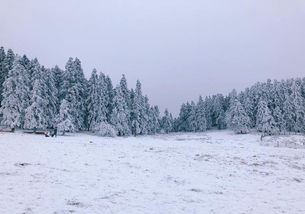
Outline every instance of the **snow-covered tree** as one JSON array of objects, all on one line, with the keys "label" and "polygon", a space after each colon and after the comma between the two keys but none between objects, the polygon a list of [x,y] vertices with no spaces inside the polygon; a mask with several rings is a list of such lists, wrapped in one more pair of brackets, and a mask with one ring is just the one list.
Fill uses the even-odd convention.
[{"label": "snow-covered tree", "polygon": [[206,131],[207,127],[206,115],[205,106],[204,102],[201,96],[200,95],[196,108],[196,131],[197,131],[201,132]]},{"label": "snow-covered tree", "polygon": [[286,126],[285,130],[286,129],[288,131],[293,131],[295,126],[295,119],[294,121],[295,115],[293,101],[287,91],[285,94],[285,100],[283,104],[283,115]]},{"label": "snow-covered tree", "polygon": [[158,106],[152,106],[154,107],[150,107],[149,120],[150,129],[149,132],[150,134],[154,134],[159,133],[161,128],[160,125],[161,121],[160,123],[161,118],[160,120],[160,114]]},{"label": "snow-covered tree", "polygon": [[286,126],[286,122],[285,121],[281,110],[279,106],[276,106],[273,112],[273,117],[275,121],[276,126],[279,131],[280,132],[286,131],[285,130]]},{"label": "snow-covered tree", "polygon": [[29,106],[31,93],[30,92],[30,77],[28,71],[23,63],[23,58],[17,57],[14,62],[12,69],[9,71],[8,76],[5,81],[3,85],[3,98],[1,106],[1,110],[3,117],[2,123],[5,125],[12,127],[10,128],[17,127],[23,127],[24,121],[25,109]]},{"label": "snow-covered tree", "polygon": [[42,70],[43,76],[43,80],[45,81],[46,89],[45,89],[47,104],[47,111],[46,109],[47,115],[47,121],[48,127],[55,127],[56,125],[56,119],[57,115],[59,112],[60,104],[59,106],[58,90],[56,84],[56,74],[50,69],[46,69],[43,65],[41,69]]},{"label": "snow-covered tree", "polygon": [[128,107],[125,100],[122,92],[120,86],[117,86],[115,90],[115,95],[113,99],[113,108],[111,118],[111,124],[116,128],[118,137],[119,136],[127,136],[131,134],[131,131],[129,127],[128,120]]},{"label": "snow-covered tree", "polygon": [[231,105],[229,110],[227,113],[227,118],[226,116],[227,123],[232,130],[234,130],[235,133],[240,134],[244,134],[249,132],[250,130],[249,128],[250,124],[250,120],[244,109],[242,105],[236,97],[235,100],[231,102]]},{"label": "snow-covered tree", "polygon": [[[57,90],[57,95],[56,95],[58,99],[58,101],[62,100],[64,98],[60,96],[62,95],[61,91],[63,80],[63,70],[61,69],[56,65],[55,67],[51,69],[52,74],[53,72],[55,87]],[[58,106],[59,108],[59,103]]]},{"label": "snow-covered tree", "polygon": [[137,82],[135,91],[132,90],[131,93],[131,98],[132,100],[130,117],[131,119],[131,126],[132,134],[136,136],[136,135],[143,134],[144,122],[144,101],[142,93],[141,84],[138,80]]},{"label": "snow-covered tree", "polygon": [[76,128],[73,121],[74,120],[73,115],[70,110],[71,109],[71,105],[66,99],[62,100],[60,107],[59,115],[57,121],[58,122],[57,127],[59,132],[63,132],[62,133],[64,136],[65,132],[73,132],[77,129]]},{"label": "snow-covered tree", "polygon": [[107,111],[106,116],[108,124],[109,123],[111,122],[111,118],[113,107],[113,103],[114,91],[111,79],[109,76],[106,76],[105,83],[106,81],[106,98],[105,96],[106,102],[106,107]]},{"label": "snow-covered tree", "polygon": [[298,79],[294,81],[293,82],[291,92],[292,92],[289,98],[293,104],[294,109],[293,110],[295,114],[295,119],[294,128],[293,128],[295,132],[304,132],[305,130],[305,103],[301,93],[301,81],[302,80]]},{"label": "snow-covered tree", "polygon": [[2,97],[3,88],[3,84],[5,80],[7,77],[8,72],[7,71],[5,68],[4,63],[6,56],[5,51],[3,47],[0,47],[0,105],[1,107],[1,102],[3,98]]},{"label": "snow-covered tree", "polygon": [[164,116],[162,117],[161,124],[161,130],[162,128],[161,132],[166,133],[168,133],[172,131],[173,129],[173,120],[172,115],[167,111],[169,110],[165,109]]},{"label": "snow-covered tree", "polygon": [[107,120],[107,95],[107,91],[106,78],[104,74],[102,72],[98,77],[96,69],[94,69],[89,80],[88,85],[88,94],[86,104],[87,102],[87,109],[88,113],[87,117],[88,123],[88,130],[95,130],[97,126],[99,127],[101,123],[102,122]]},{"label": "snow-covered tree", "polygon": [[196,113],[196,106],[194,102],[192,101],[190,105],[190,109],[189,114],[187,120],[188,127],[187,130],[191,132],[195,132],[197,128]]},{"label": "snow-covered tree", "polygon": [[30,105],[25,109],[24,127],[32,129],[33,128],[46,128],[48,125],[47,104],[48,105],[46,90],[47,88],[44,75],[47,75],[44,73],[42,73],[42,70],[38,61],[39,60],[34,60],[31,65],[33,73],[32,74],[32,88],[30,101]]},{"label": "snow-covered tree", "polygon": [[85,128],[85,116],[86,110],[85,106],[86,94],[87,82],[84,76],[80,61],[77,57],[74,61],[70,57],[65,67],[65,71],[63,73],[63,78],[61,92],[61,97],[70,103],[70,107],[71,107],[70,111],[72,116],[71,121],[73,123],[76,130],[80,130]]},{"label": "snow-covered tree", "polygon": [[258,110],[256,118],[256,127],[257,131],[262,132],[265,134],[270,135],[277,134],[279,131],[278,127],[277,127],[274,119],[269,109],[266,101],[262,99],[261,99],[258,106]]}]

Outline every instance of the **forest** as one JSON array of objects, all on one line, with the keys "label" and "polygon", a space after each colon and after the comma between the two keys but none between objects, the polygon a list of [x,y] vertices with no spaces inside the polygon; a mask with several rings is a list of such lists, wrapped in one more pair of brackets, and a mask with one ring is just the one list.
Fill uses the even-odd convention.
[{"label": "forest", "polygon": [[111,136],[150,135],[159,133],[182,132],[202,132],[213,129],[231,129],[237,134],[244,134],[254,130],[260,132],[264,135],[273,135],[291,133],[305,133],[305,108],[304,104],[305,94],[305,78],[288,79],[279,81],[269,79],[265,82],[259,82],[240,92],[233,90],[228,95],[218,94],[205,97],[200,96],[197,101],[193,101],[182,104],[178,118],[174,118],[167,108],[162,116],[157,105],[150,104],[147,96],[142,93],[141,81],[137,81],[135,88],[129,88],[124,74],[119,82],[115,87],[110,77],[94,68],[89,79],[85,78],[81,63],[78,58],[69,58],[64,69],[58,67],[48,68],[40,64],[37,58],[30,59],[25,55],[21,56],[15,53],[10,49],[6,50],[1,46],[0,51],[0,115],[1,125],[14,129],[44,129],[56,127],[61,134],[68,132],[89,131],[101,136]]}]

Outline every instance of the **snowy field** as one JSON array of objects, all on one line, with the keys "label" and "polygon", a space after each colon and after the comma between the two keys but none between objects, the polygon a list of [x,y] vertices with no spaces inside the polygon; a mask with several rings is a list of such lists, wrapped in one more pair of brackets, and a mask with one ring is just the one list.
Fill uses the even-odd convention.
[{"label": "snowy field", "polygon": [[305,214],[305,150],[281,147],[261,145],[260,136],[256,134],[240,135],[235,135],[228,131],[217,131],[198,134],[161,135],[152,137],[104,138],[83,134],[76,134],[71,136],[52,138],[36,135],[0,133],[0,214],[25,214],[46,214],[77,213],[86,214],[101,213],[105,214],[114,213],[134,214],[143,213],[188,213],[210,213],[233,214],[249,213],[270,214],[274,213]]}]

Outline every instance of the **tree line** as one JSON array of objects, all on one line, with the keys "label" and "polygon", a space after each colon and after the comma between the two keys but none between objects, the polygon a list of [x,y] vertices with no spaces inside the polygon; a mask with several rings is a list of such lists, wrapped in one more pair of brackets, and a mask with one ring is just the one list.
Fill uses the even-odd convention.
[{"label": "tree line", "polygon": [[31,129],[45,129],[49,127],[57,127],[59,132],[75,132],[84,130],[93,132],[103,136],[119,136],[140,135],[175,132],[201,132],[212,129],[230,129],[239,134],[247,133],[252,129],[269,135],[290,132],[305,132],[305,78],[290,79],[279,81],[270,79],[263,83],[259,82],[248,88],[238,93],[234,90],[226,96],[219,94],[203,98],[200,96],[197,102],[192,101],[182,104],[178,118],[174,118],[167,109],[161,117],[158,106],[150,105],[148,97],[143,95],[141,83],[137,81],[135,88],[129,89],[126,78],[123,74],[120,82],[114,88],[111,78],[94,68],[88,81],[84,75],[80,59],[69,58],[64,69],[58,67],[48,68],[41,65],[37,59],[28,59],[27,55],[19,56],[10,49],[5,52],[4,47],[0,47],[0,110],[1,124],[12,128]]},{"label": "tree line", "polygon": [[93,69],[89,81],[85,78],[81,64],[81,61],[77,58],[69,58],[63,70],[57,66],[49,69],[41,65],[36,58],[31,60],[25,55],[21,56],[17,55],[10,49],[6,52],[2,46],[0,49],[0,82],[1,124],[12,128],[31,129],[44,129],[52,127],[57,127],[59,132],[73,132],[85,130],[94,132],[104,136],[112,136],[116,135],[121,136],[154,134],[170,131],[166,127],[169,119],[173,117],[166,110],[164,116],[161,118],[158,106],[154,106],[150,105],[148,97],[143,95],[140,81],[137,81],[135,89],[129,89],[127,83],[126,77],[123,75],[118,85],[114,87],[111,78],[103,73]]},{"label": "tree line", "polygon": [[182,105],[179,116],[174,122],[174,131],[186,131],[190,132],[203,131],[211,129],[224,129],[229,128],[238,134],[248,133],[252,129],[267,135],[283,134],[290,132],[305,133],[305,78],[291,79],[279,81],[275,80],[273,81],[269,79],[265,82],[259,82],[239,93],[234,90],[226,96],[219,94],[212,96],[207,96],[204,101],[200,96],[197,103],[193,102],[188,102]]}]

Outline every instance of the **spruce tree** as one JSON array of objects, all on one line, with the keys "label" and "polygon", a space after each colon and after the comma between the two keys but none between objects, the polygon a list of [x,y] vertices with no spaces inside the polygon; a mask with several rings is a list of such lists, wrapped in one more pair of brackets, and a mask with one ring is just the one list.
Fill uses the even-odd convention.
[{"label": "spruce tree", "polygon": [[206,131],[207,127],[206,115],[205,106],[204,102],[201,96],[200,95],[196,108],[196,131],[197,131],[201,132]]},{"label": "spruce tree", "polygon": [[66,99],[62,100],[60,107],[59,115],[57,119],[58,124],[57,125],[58,130],[60,133],[61,131],[63,135],[67,132],[73,132],[77,129],[76,128],[74,124],[74,118],[73,113],[69,110],[71,110],[71,102],[70,104]]},{"label": "spruce tree", "polygon": [[293,110],[295,114],[295,121],[294,126],[293,128],[295,132],[304,132],[305,128],[305,103],[301,93],[301,81],[302,80],[298,79],[294,81],[293,82],[291,90],[292,92],[289,98],[293,104]]},{"label": "spruce tree", "polygon": [[120,86],[117,86],[115,90],[115,95],[113,99],[113,108],[111,116],[111,124],[116,128],[118,137],[119,136],[128,136],[132,133],[131,132],[128,122],[128,107]]},{"label": "spruce tree", "polygon": [[276,134],[280,131],[279,130],[276,125],[275,121],[270,111],[266,101],[262,99],[261,99],[258,106],[258,110],[256,118],[257,118],[257,122],[256,127],[257,131],[262,132],[265,134],[270,135]]},{"label": "spruce tree", "polygon": [[33,129],[40,128],[38,129],[43,129],[47,128],[49,122],[47,121],[50,119],[47,111],[48,109],[48,102],[47,97],[48,99],[46,82],[44,77],[46,74],[44,69],[42,72],[42,70],[37,59],[30,63],[32,63],[32,72],[33,70],[32,77],[32,89],[31,94],[30,105],[26,108],[25,113],[25,118],[24,127],[26,128]]},{"label": "spruce tree", "polygon": [[13,66],[11,70],[9,70],[8,76],[4,82],[3,87],[4,85],[3,92],[3,99],[1,105],[1,110],[3,117],[2,123],[12,128],[19,127],[23,128],[24,121],[25,109],[29,106],[30,98],[30,87],[29,85],[30,81],[30,77],[27,70],[23,63],[23,58],[17,57],[14,61]]},{"label": "spruce tree", "polygon": [[249,133],[250,129],[250,120],[244,109],[242,105],[236,97],[235,100],[231,102],[231,105],[226,117],[227,121],[227,123],[232,130],[236,133],[238,134],[242,134]]},{"label": "spruce tree", "polygon": [[1,107],[1,102],[3,98],[2,96],[3,90],[3,84],[5,80],[7,77],[8,72],[6,70],[4,64],[5,66],[4,62],[6,57],[5,51],[3,47],[0,47],[0,105]]},{"label": "spruce tree", "polygon": [[162,132],[164,133],[168,133],[172,131],[173,129],[173,119],[171,114],[169,113],[167,109],[165,109],[164,116],[162,117],[161,124]]}]

